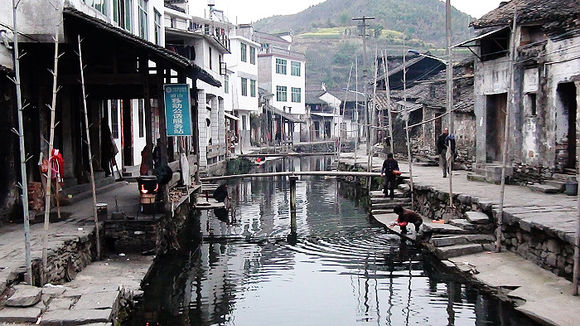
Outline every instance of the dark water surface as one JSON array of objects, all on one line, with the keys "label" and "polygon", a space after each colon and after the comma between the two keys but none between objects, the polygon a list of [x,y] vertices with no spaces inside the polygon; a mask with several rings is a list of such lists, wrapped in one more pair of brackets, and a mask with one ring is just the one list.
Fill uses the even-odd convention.
[{"label": "dark water surface", "polygon": [[[414,247],[385,232],[384,228],[370,220],[356,198],[356,190],[331,178],[305,177],[297,181],[297,240],[287,238],[290,232],[289,191],[287,180],[283,178],[246,180],[230,184],[233,208],[229,213],[202,212],[195,227],[197,231],[183,252],[161,258],[146,289],[144,302],[128,323],[132,325],[460,325],[535,325],[510,307],[495,300],[462,283],[452,275],[442,273]],[[309,158],[268,164],[264,169],[270,171],[324,169],[331,163],[327,158]]]}]

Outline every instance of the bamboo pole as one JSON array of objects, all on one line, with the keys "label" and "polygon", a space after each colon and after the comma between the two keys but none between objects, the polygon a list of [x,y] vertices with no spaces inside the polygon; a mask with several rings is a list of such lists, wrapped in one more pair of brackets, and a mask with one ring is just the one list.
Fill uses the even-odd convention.
[{"label": "bamboo pole", "polygon": [[86,142],[88,148],[88,152],[90,173],[90,178],[92,191],[93,207],[93,212],[95,227],[97,258],[99,261],[101,258],[101,251],[100,240],[99,223],[97,213],[97,205],[95,182],[94,178],[93,159],[91,147],[88,114],[87,110],[85,82],[84,75],[84,68],[82,57],[82,40],[80,35],[81,34],[77,35],[78,45],[78,50],[81,84],[83,107],[84,120],[85,124]]},{"label": "bamboo pole", "polygon": [[[407,109],[404,113],[405,117],[407,149],[408,158],[408,162],[410,177],[411,202],[412,208],[414,204],[414,185],[413,180],[412,165],[411,146],[410,142],[411,142],[410,134],[408,126],[409,126],[409,122],[411,111]],[[403,102],[406,109],[406,104],[407,100],[406,95],[406,51],[404,48],[403,59]]]},{"label": "bamboo pole", "polygon": [[388,128],[390,139],[390,145],[391,153],[395,154],[394,153],[394,142],[393,135],[392,118],[391,99],[389,77],[389,71],[387,61],[388,56],[387,55],[386,50],[384,50],[383,55],[383,61],[385,76],[385,88],[387,99],[388,122]]},{"label": "bamboo pole", "polygon": [[[446,74],[447,96],[447,108],[449,123],[448,122],[449,135],[453,135],[454,131],[454,123],[452,111],[453,111],[453,66],[452,59],[451,36],[451,7],[450,0],[446,0],[446,48],[447,60]],[[453,199],[453,167],[452,165],[454,153],[450,153],[450,148],[448,148],[446,152],[451,154],[450,158],[447,163],[447,167],[449,170],[449,206],[454,208]],[[450,142],[449,147],[451,147],[451,140]],[[445,160],[447,160],[446,156]]]},{"label": "bamboo pole", "polygon": [[15,75],[12,81],[15,83],[18,124],[18,129],[17,133],[19,138],[20,167],[21,179],[22,203],[24,226],[25,256],[26,273],[25,280],[28,284],[33,285],[31,257],[30,230],[30,219],[28,203],[28,188],[26,162],[27,163],[25,147],[23,119],[23,111],[28,105],[22,105],[22,98],[20,72],[20,66],[19,37],[19,32],[17,22],[17,10],[20,0],[12,0],[13,18],[13,29],[14,39],[13,38]]},{"label": "bamboo pole", "polygon": [[514,12],[510,40],[510,61],[509,74],[510,82],[508,91],[509,97],[509,102],[506,106],[505,118],[503,151],[500,195],[499,202],[499,212],[497,217],[496,242],[496,252],[501,252],[501,242],[502,232],[503,216],[505,192],[505,180],[509,141],[508,142],[509,135],[510,109],[515,106],[514,81],[514,73],[515,43],[515,35],[517,12],[517,6],[514,10]]},{"label": "bamboo pole", "polygon": [[[48,167],[46,177],[47,178],[45,188],[45,205],[44,220],[42,257],[43,270],[42,277],[42,284],[47,284],[48,262],[47,263],[48,256],[48,239],[50,224],[50,219],[52,183],[52,164],[51,157],[54,147],[55,121],[55,116],[57,96],[59,90],[58,83],[58,64],[60,56],[59,53],[59,24],[57,24],[55,28],[54,43],[54,66],[51,72],[53,76],[52,101],[49,107],[50,113],[50,128],[48,146]],[[58,196],[58,188],[57,186],[55,196]],[[55,183],[58,184],[58,179]]]},{"label": "bamboo pole", "polygon": [[355,156],[354,154],[355,165],[356,167],[357,153],[357,148],[360,143],[360,138],[361,134],[360,127],[359,106],[358,101],[358,57],[355,56],[355,111],[357,126],[357,135],[355,147]]}]

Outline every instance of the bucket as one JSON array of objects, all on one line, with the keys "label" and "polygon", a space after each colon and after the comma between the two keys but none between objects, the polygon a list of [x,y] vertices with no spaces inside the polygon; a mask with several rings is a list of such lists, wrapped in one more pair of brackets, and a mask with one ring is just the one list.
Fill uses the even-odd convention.
[{"label": "bucket", "polygon": [[570,181],[570,180],[566,182],[565,187],[565,193],[570,196],[576,196],[578,192],[578,182],[576,181]]},{"label": "bucket", "polygon": [[101,221],[107,219],[108,211],[108,204],[106,203],[98,203],[96,204],[97,212],[97,216],[99,221]]}]

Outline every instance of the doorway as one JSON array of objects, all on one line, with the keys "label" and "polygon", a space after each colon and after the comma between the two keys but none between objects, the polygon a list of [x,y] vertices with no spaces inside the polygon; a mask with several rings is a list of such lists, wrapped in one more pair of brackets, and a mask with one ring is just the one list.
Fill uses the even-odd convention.
[{"label": "doorway", "polygon": [[504,134],[507,103],[507,93],[501,93],[503,94],[488,95],[486,98],[486,161],[489,163],[501,161],[504,148]]},{"label": "doorway", "polygon": [[121,108],[122,114],[122,140],[123,162],[123,166],[133,166],[133,146],[132,123],[132,111],[131,100],[123,100]]},{"label": "doorway", "polygon": [[577,140],[576,127],[577,113],[576,90],[575,83],[563,83],[558,85],[557,91],[558,97],[561,103],[564,116],[567,116],[567,142],[566,149],[568,156],[565,165],[566,168],[576,169],[576,144]]}]

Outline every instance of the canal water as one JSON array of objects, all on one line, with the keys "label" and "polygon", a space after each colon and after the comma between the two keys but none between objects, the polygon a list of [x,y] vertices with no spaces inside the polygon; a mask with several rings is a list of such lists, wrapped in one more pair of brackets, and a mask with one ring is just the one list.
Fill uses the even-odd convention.
[{"label": "canal water", "polygon": [[[397,236],[389,234],[380,225],[368,218],[357,189],[331,178],[303,177],[297,183],[296,237],[290,237],[289,186],[286,178],[245,180],[229,184],[232,209],[228,212],[205,211],[196,216],[195,230],[180,252],[160,258],[145,288],[144,300],[127,324],[132,325],[454,325],[536,325],[510,307],[482,293],[451,275],[440,272],[434,261]],[[267,171],[300,170],[325,170],[331,162],[323,157],[271,162],[261,168]]]}]

